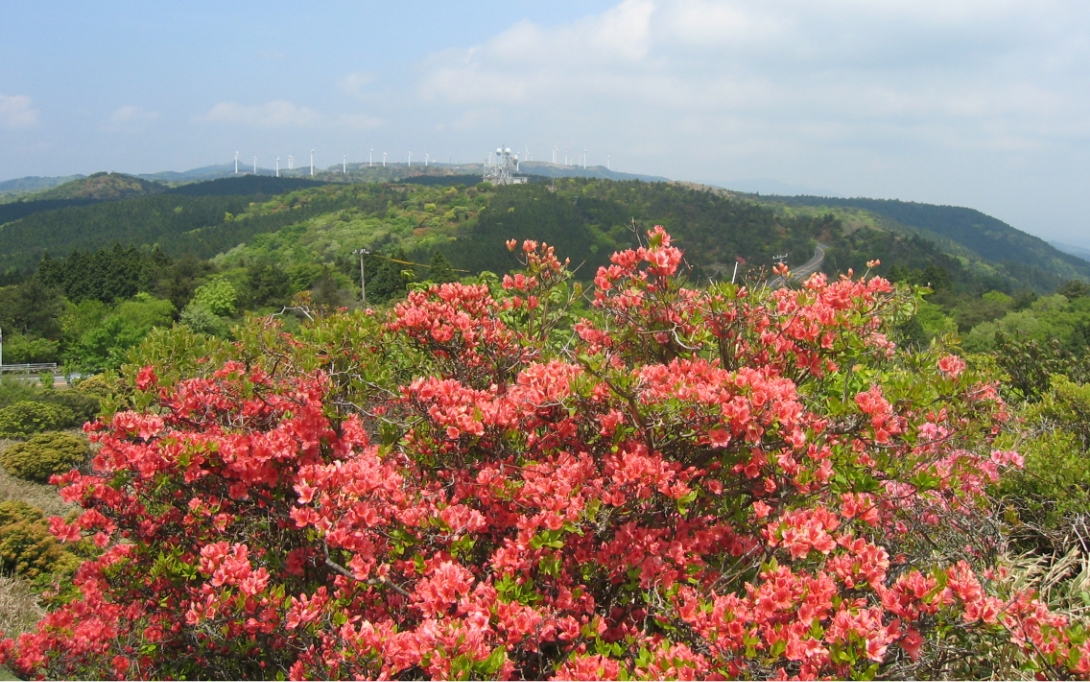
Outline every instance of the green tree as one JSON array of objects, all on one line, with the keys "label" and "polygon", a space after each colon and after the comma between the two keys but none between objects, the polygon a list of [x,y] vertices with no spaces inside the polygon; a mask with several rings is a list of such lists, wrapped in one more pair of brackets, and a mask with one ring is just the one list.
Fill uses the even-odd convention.
[{"label": "green tree", "polygon": [[428,279],[435,283],[440,283],[457,281],[457,277],[451,265],[442,252],[437,250],[433,255],[431,261],[428,274]]}]

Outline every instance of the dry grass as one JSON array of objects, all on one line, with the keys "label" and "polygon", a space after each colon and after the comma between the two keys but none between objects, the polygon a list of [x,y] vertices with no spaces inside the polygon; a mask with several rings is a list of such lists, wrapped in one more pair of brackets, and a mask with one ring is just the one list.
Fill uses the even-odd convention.
[{"label": "dry grass", "polygon": [[0,632],[4,632],[4,637],[16,637],[20,634],[33,630],[40,618],[44,615],[44,611],[40,605],[37,597],[27,583],[21,578],[10,576],[0,576]]},{"label": "dry grass", "polygon": [[[67,504],[61,500],[55,487],[47,484],[39,484],[12,477],[0,466],[0,502],[13,501],[23,501],[42,510],[47,517],[55,515],[65,517],[79,507]],[[0,452],[18,441],[4,439],[0,439]]]}]

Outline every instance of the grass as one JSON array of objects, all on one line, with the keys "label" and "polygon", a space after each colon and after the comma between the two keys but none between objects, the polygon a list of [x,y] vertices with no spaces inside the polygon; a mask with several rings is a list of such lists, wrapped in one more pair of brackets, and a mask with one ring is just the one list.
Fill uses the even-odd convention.
[{"label": "grass", "polygon": [[[57,516],[66,517],[78,507],[63,502],[59,496],[55,487],[47,484],[39,484],[23,480],[12,476],[0,466],[0,502],[13,501],[23,501],[42,510],[46,516]],[[19,441],[5,439],[0,439],[0,452]]]}]

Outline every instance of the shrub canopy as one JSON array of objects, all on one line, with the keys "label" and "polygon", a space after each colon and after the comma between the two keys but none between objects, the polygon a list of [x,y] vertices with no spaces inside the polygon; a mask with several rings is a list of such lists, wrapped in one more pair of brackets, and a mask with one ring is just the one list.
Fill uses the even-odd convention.
[{"label": "shrub canopy", "polygon": [[591,311],[575,319],[570,306],[581,294],[550,248],[525,242],[526,270],[497,282],[439,285],[413,292],[390,312],[335,315],[288,336],[268,319],[241,326],[232,361],[175,359],[133,370],[132,409],[95,424],[95,473],[64,475],[62,495],[86,508],[74,524],[53,518],[53,533],[67,542],[90,536],[105,552],[78,571],[79,597],[47,614],[35,632],[5,644],[3,657],[19,674],[67,677],[468,677],[565,678],[989,676],[1003,660],[1048,676],[1089,673],[1090,659],[1084,632],[988,568],[998,547],[983,489],[1020,457],[990,446],[1007,413],[995,387],[946,351],[903,354],[885,336],[913,307],[884,280],[813,277],[800,289],[716,285],[688,290],[676,274],[682,255],[657,228],[643,247],[619,253],[596,275]]}]

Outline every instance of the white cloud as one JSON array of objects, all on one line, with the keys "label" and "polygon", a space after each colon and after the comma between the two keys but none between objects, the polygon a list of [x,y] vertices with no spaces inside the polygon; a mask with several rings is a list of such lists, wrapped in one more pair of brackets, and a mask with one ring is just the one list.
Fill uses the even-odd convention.
[{"label": "white cloud", "polygon": [[142,129],[146,124],[158,119],[160,115],[158,111],[150,111],[138,106],[124,105],[115,110],[104,125],[105,129],[111,131],[134,131]]},{"label": "white cloud", "polygon": [[342,126],[356,130],[369,130],[377,128],[384,124],[381,118],[362,114],[342,114],[335,120]]},{"label": "white cloud", "polygon": [[38,110],[32,108],[31,97],[24,95],[17,95],[7,96],[0,92],[0,127],[13,129],[29,127],[38,123]]},{"label": "white cloud", "polygon": [[248,106],[235,102],[219,102],[209,112],[197,118],[201,121],[212,123],[224,123],[239,124],[259,128],[306,127],[320,123],[325,119],[321,114],[307,107],[300,107],[289,101],[275,100],[265,104]]},{"label": "white cloud", "polygon": [[[709,157],[753,146],[738,144],[737,135],[758,135],[767,148],[777,149],[869,139],[873,149],[902,143],[904,134],[943,148],[1042,149],[1084,129],[1090,101],[1090,79],[1084,65],[1090,57],[1090,41],[1072,26],[1086,25],[1090,11],[1079,3],[1047,0],[1041,5],[1003,0],[806,0],[627,0],[602,13],[552,28],[524,21],[481,44],[438,54],[425,64],[418,90],[425,101],[453,106],[445,123],[456,126],[479,120],[481,108],[500,107],[508,119],[619,140],[639,134],[639,145],[690,145],[697,137]],[[946,135],[927,137],[933,130],[946,130]]]},{"label": "white cloud", "polygon": [[350,73],[339,81],[338,86],[344,93],[350,96],[359,98],[364,96],[364,90],[366,86],[375,81],[374,75],[366,72]]}]

